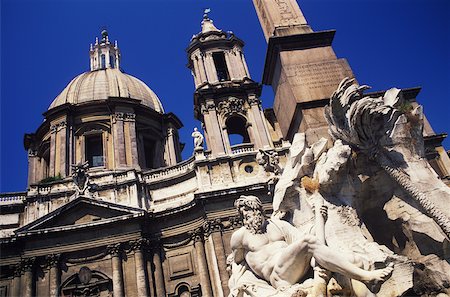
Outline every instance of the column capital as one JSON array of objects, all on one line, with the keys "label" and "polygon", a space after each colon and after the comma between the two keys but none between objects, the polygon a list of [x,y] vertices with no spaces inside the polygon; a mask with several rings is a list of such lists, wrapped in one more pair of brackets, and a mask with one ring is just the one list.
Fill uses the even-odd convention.
[{"label": "column capital", "polygon": [[112,115],[113,119],[113,123],[117,122],[118,121],[135,121],[135,113],[120,112],[116,112]]},{"label": "column capital", "polygon": [[120,256],[120,254],[122,250],[122,244],[120,243],[115,243],[117,244],[112,244],[107,246],[107,253],[114,257]]},{"label": "column capital", "polygon": [[190,232],[190,236],[193,241],[196,242],[202,242],[204,237],[204,231],[202,227],[196,229],[195,230]]},{"label": "column capital", "polygon": [[130,247],[130,251],[134,251],[134,252],[138,251],[142,251],[143,250],[149,246],[149,240],[145,238],[141,238],[139,239],[130,241],[129,243]]},{"label": "column capital", "polygon": [[45,257],[45,267],[50,268],[54,267],[58,267],[60,262],[61,256],[60,254],[51,254],[46,256]]},{"label": "column capital", "polygon": [[22,258],[22,259],[20,263],[21,271],[24,272],[28,272],[33,270],[36,260],[36,258],[34,257],[30,257],[28,258]]},{"label": "column capital", "polygon": [[259,105],[261,104],[261,100],[255,96],[256,97],[252,96],[249,96],[248,101],[249,105],[251,106],[255,105]]},{"label": "column capital", "polygon": [[22,273],[22,267],[21,263],[16,263],[18,264],[13,265],[12,270],[13,268],[13,273],[14,277],[20,277]]},{"label": "column capital", "polygon": [[212,233],[219,232],[221,232],[223,229],[223,225],[221,220],[219,219],[214,219],[216,220],[211,220],[207,221],[203,224],[204,236],[207,237]]},{"label": "column capital", "polygon": [[214,102],[215,101],[209,100],[208,100],[203,104],[201,106],[201,112],[204,113],[214,110],[215,110],[216,106]]},{"label": "column capital", "polygon": [[62,121],[57,123],[51,124],[50,129],[51,133],[55,133],[60,130],[66,127],[67,126],[67,122],[66,121]]},{"label": "column capital", "polygon": [[28,157],[37,157],[37,150],[29,148],[28,151]]},{"label": "column capital", "polygon": [[148,239],[148,244],[147,242],[146,249],[147,249],[151,252],[159,251],[162,247],[161,242],[161,238],[157,237],[158,238],[154,238]]}]

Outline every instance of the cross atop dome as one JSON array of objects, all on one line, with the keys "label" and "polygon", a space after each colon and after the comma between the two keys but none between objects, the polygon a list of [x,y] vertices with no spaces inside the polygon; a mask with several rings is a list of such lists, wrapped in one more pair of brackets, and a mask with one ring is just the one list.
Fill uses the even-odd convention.
[{"label": "cross atop dome", "polygon": [[113,46],[109,40],[109,36],[107,31],[104,27],[101,32],[101,39],[99,43],[97,36],[94,45],[90,44],[90,70],[92,71],[101,69],[114,68],[119,68],[120,64],[120,51],[118,47],[117,41],[116,40]]}]

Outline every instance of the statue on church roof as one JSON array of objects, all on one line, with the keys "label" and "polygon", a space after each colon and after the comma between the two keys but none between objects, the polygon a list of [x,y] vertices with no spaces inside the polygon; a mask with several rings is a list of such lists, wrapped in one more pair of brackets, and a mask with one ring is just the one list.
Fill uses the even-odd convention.
[{"label": "statue on church roof", "polygon": [[204,136],[199,132],[197,127],[195,127],[193,133],[190,135],[193,137],[194,145],[194,149],[202,149],[203,147]]}]

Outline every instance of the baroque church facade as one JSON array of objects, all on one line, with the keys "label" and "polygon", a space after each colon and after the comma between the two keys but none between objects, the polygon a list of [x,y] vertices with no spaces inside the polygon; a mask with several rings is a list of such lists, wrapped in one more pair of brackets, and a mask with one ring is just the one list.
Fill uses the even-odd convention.
[{"label": "baroque church facade", "polygon": [[[295,1],[253,0],[268,44],[263,83],[274,88],[275,98],[273,109],[262,110],[260,98],[262,85],[250,77],[243,51],[244,42],[232,33],[218,29],[208,15],[204,15],[200,32],[193,36],[187,48],[188,66],[194,77],[194,115],[202,124],[201,134],[193,134],[197,141],[192,158],[182,161],[178,131],[183,125],[175,114],[165,112],[159,98],[144,82],[120,70],[121,53],[117,45],[111,42],[106,31],[90,48],[90,70],[75,77],[56,98],[44,114],[45,120],[34,133],[24,135],[24,140],[29,162],[27,191],[20,193],[3,193],[0,198],[1,258],[0,296],[229,296],[227,257],[231,253],[230,240],[232,233],[243,224],[233,204],[241,194],[260,196],[267,213],[271,212],[275,166],[285,164],[291,141],[297,132],[305,132],[308,143],[313,143],[322,137],[329,138],[323,112],[331,94],[344,77],[354,77],[347,60],[337,58],[331,46],[335,31],[314,32],[307,23]],[[424,135],[428,161],[443,181],[449,184],[450,161],[441,143],[445,135],[437,135],[426,121]],[[413,105],[420,88],[403,89],[405,98]],[[229,136],[239,134],[243,140],[241,144],[231,145]]]}]

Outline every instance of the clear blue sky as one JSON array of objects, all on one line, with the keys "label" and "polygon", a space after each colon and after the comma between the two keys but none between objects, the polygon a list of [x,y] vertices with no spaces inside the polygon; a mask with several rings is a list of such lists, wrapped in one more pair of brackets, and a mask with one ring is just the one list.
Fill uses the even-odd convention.
[{"label": "clear blue sky", "polygon": [[[0,192],[26,190],[27,155],[23,147],[23,134],[35,131],[43,119],[42,114],[72,78],[89,69],[89,44],[93,42],[103,26],[107,27],[112,40],[118,40],[122,55],[122,66],[124,71],[141,79],[156,92],[163,104],[166,112],[175,112],[185,125],[181,130],[181,141],[187,143],[182,158],[187,159],[192,153],[192,141],[190,134],[194,126],[200,126],[193,118],[193,80],[189,71],[185,66],[187,62],[185,50],[192,35],[199,32],[203,9],[209,7],[213,11],[209,14],[218,28],[232,31],[247,43],[244,49],[253,80],[261,81],[266,45],[255,11],[250,0],[128,0],[114,1],[86,0],[82,1],[66,0],[1,0],[1,85]],[[450,101],[450,2],[446,0],[401,0],[377,1],[304,0],[299,2],[305,16],[314,30],[337,29],[333,46],[338,56],[347,58],[359,82],[371,85],[375,91],[394,87],[405,88],[419,86],[423,87],[418,99],[436,132],[449,132]],[[270,107],[273,99],[271,87],[265,87],[262,98],[264,107]],[[448,150],[450,143],[448,139],[445,143]]]}]

